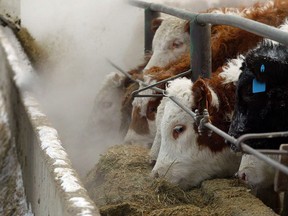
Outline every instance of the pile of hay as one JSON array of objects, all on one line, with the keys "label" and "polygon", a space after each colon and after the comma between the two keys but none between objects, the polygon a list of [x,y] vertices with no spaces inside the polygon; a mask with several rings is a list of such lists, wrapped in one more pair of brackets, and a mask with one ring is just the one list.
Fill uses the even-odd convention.
[{"label": "pile of hay", "polygon": [[32,64],[36,69],[40,68],[46,61],[48,58],[48,54],[46,50],[33,38],[27,29],[22,27],[19,31],[16,32],[16,36],[23,48],[28,57]]},{"label": "pile of hay", "polygon": [[195,188],[189,191],[184,191],[178,187],[169,183],[162,179],[154,179],[149,176],[152,168],[149,163],[148,150],[136,145],[119,145],[109,149],[106,154],[101,157],[99,162],[88,174],[84,180],[84,183],[89,194],[99,208],[102,215],[123,215],[127,216],[132,215],[147,215],[151,216],[170,215],[196,215],[200,216],[217,215],[261,215],[266,216],[276,215],[259,200],[249,193],[248,190],[235,179],[217,179],[204,181],[199,188]]}]

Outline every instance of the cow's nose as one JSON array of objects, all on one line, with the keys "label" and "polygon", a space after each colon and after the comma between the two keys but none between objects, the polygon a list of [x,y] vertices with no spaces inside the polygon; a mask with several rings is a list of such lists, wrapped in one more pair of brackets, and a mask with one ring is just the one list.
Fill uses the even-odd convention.
[{"label": "cow's nose", "polygon": [[154,159],[150,159],[150,164],[153,168],[155,166],[156,162],[156,160]]},{"label": "cow's nose", "polygon": [[158,172],[159,171],[156,171],[152,170],[151,175],[151,177],[155,178],[159,178],[160,176]]},{"label": "cow's nose", "polygon": [[244,172],[239,173],[238,171],[235,175],[235,177],[243,181],[246,181],[247,179],[246,173]]},{"label": "cow's nose", "polygon": [[246,174],[245,173],[241,173],[240,175],[240,179],[244,181],[246,181]]}]

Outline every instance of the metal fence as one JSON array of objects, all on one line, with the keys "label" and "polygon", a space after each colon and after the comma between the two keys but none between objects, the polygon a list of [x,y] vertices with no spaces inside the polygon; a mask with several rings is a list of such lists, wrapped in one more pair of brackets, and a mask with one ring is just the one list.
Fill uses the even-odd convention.
[{"label": "metal fence", "polygon": [[[153,18],[157,16],[159,12],[168,14],[189,21],[190,23],[191,49],[190,47],[191,61],[191,68],[190,70],[176,76],[151,85],[149,85],[139,80],[133,80],[140,83],[145,87],[133,92],[133,96],[138,97],[151,97],[158,96],[160,94],[148,95],[142,95],[139,93],[149,88],[151,88],[158,93],[162,93],[160,96],[167,96],[165,90],[155,87],[159,84],[174,79],[192,72],[192,81],[195,81],[199,76],[209,78],[211,74],[211,24],[227,25],[239,28],[263,37],[276,41],[285,45],[288,45],[288,33],[282,31],[276,28],[251,20],[245,18],[232,15],[203,13],[203,14],[194,13],[184,10],[170,7],[159,4],[149,3],[137,0],[128,0],[128,4],[145,9],[145,52],[151,51],[152,47],[153,33],[151,30],[151,22]],[[230,142],[237,148],[246,153],[251,154],[264,161],[285,174],[284,178],[288,178],[288,167],[285,165],[266,156],[265,154],[273,154],[288,155],[287,149],[283,150],[255,150],[243,142],[250,139],[263,138],[286,137],[288,136],[288,131],[270,133],[254,134],[245,134],[236,139],[225,132],[219,129],[209,122],[209,114],[206,110],[203,114],[195,113],[183,105],[174,97],[169,96],[169,98],[190,115],[191,115],[198,125],[200,132],[204,130],[210,130],[221,136],[226,140]],[[132,79],[131,76],[112,63],[112,65]],[[283,190],[283,185],[282,184],[281,190],[283,191],[288,189],[286,185]]]}]

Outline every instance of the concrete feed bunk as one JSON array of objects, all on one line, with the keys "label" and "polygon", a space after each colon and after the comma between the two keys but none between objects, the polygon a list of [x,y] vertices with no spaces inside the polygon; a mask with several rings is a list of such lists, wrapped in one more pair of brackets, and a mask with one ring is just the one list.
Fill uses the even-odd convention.
[{"label": "concrete feed bunk", "polygon": [[34,215],[99,215],[97,208],[88,196],[86,191],[73,168],[67,154],[61,144],[57,132],[51,125],[46,116],[40,109],[37,102],[28,92],[24,90],[28,83],[23,80],[33,75],[34,72],[29,61],[23,51],[19,43],[10,29],[0,26],[0,62],[1,70],[0,89],[4,99],[7,112],[7,116],[11,133],[11,143],[16,145],[18,159],[20,163],[22,171],[24,187],[28,205],[31,205],[31,210]]}]

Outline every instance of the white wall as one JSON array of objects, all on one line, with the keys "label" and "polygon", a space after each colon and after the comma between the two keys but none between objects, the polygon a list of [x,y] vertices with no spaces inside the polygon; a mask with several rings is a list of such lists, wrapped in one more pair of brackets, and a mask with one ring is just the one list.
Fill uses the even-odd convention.
[{"label": "white wall", "polygon": [[20,0],[0,0],[0,14],[4,16],[8,14],[12,17],[14,21],[20,18]]}]

